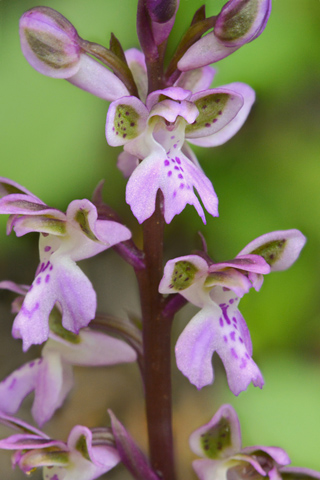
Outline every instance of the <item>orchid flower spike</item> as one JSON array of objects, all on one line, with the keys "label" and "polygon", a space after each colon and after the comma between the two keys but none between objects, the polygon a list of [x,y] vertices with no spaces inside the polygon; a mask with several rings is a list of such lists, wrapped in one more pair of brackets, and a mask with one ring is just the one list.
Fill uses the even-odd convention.
[{"label": "orchid flower spike", "polygon": [[113,73],[101,64],[83,52],[80,47],[77,31],[69,21],[58,12],[50,7],[34,7],[22,15],[19,27],[22,52],[27,60],[34,69],[47,76],[65,79],[76,86],[97,96],[108,101],[112,101],[129,93],[122,81]]},{"label": "orchid flower spike", "polygon": [[239,299],[253,287],[258,291],[261,287],[264,275],[271,271],[284,270],[291,266],[297,258],[306,241],[305,237],[297,230],[287,230],[268,233],[257,238],[241,251],[234,260],[220,263],[212,263],[197,255],[184,256],[168,261],[164,270],[164,275],[160,283],[159,290],[161,294],[179,293],[190,302],[201,309],[192,319],[180,335],[175,348],[177,365],[181,372],[199,389],[213,382],[214,374],[211,358],[215,351],[219,355],[225,367],[230,390],[236,395],[247,388],[250,382],[262,388],[264,382],[260,370],[252,359],[252,345],[249,331],[245,321],[238,309]]},{"label": "orchid flower spike", "polygon": [[265,28],[271,12],[271,0],[229,0],[222,9],[216,20],[214,31],[209,33],[193,44],[185,53],[178,63],[178,68],[182,71],[186,71],[214,63],[228,56],[247,43],[255,39],[262,33]]},{"label": "orchid flower spike", "polygon": [[[126,343],[121,340],[109,336],[104,333],[88,329],[82,329],[78,335],[63,328],[61,324],[61,315],[55,307],[50,316],[50,337],[43,348],[41,358],[33,360],[20,367],[3,380],[0,384],[0,411],[9,414],[16,414],[24,398],[34,390],[34,400],[31,414],[39,426],[50,420],[56,409],[60,408],[74,384],[73,373],[73,366],[105,366],[136,361],[136,352]],[[0,288],[8,288],[19,293],[21,286],[12,284],[12,282],[0,282]]]},{"label": "orchid flower spike", "polygon": [[[193,205],[204,222],[205,218],[202,207],[194,191],[196,189],[206,210],[213,216],[218,216],[218,200],[210,181],[205,175],[189,146],[185,143],[185,139],[194,144],[207,147],[219,145],[225,142],[237,132],[244,122],[254,101],[254,91],[248,86],[241,83],[234,83],[213,89],[209,89],[214,73],[213,69],[208,67],[192,72],[183,73],[174,86],[148,94],[145,103],[133,96],[124,97],[113,102],[109,108],[106,125],[106,139],[111,146],[124,146],[124,152],[120,155],[118,165],[125,175],[130,177],[126,190],[126,200],[140,224],[153,214],[157,192],[160,188],[164,197],[164,215],[166,223],[170,223],[173,217],[181,212],[187,204]],[[147,80],[143,55],[138,51],[130,50],[127,54],[127,60],[135,79],[139,74],[140,82],[138,88],[143,96],[146,91]]]},{"label": "orchid flower spike", "polygon": [[193,467],[200,480],[228,480],[232,479],[245,480],[264,477],[273,480],[298,480],[302,478],[306,480],[319,479],[320,473],[313,470],[296,467],[286,467],[291,463],[286,451],[278,447],[255,446],[242,448],[240,424],[236,413],[231,405],[226,404],[221,406],[210,421],[193,432],[189,438],[190,449],[202,459],[193,461]]},{"label": "orchid flower spike", "polygon": [[7,230],[8,234],[14,229],[18,237],[30,232],[40,232],[39,246],[40,264],[36,272],[35,278],[13,323],[13,337],[22,338],[24,351],[28,349],[32,344],[40,344],[49,338],[49,316],[57,301],[62,311],[62,324],[64,328],[77,334],[81,328],[86,327],[94,317],[96,310],[96,294],[90,281],[75,263],[80,260],[91,257],[120,242],[127,240],[131,237],[131,232],[124,226],[116,222],[107,220],[99,220],[96,208],[89,200],[75,200],[69,204],[66,214],[48,206],[26,189],[13,181],[0,177],[0,213],[10,214]]},{"label": "orchid flower spike", "polygon": [[10,425],[27,433],[15,434],[0,441],[0,449],[11,450],[15,451],[12,457],[12,467],[18,466],[22,472],[29,474],[37,468],[43,468],[43,480],[94,480],[110,470],[119,463],[120,458],[109,430],[100,428],[91,430],[84,426],[78,425],[72,429],[66,442],[51,439],[47,435],[31,426],[12,417],[0,413],[0,422]]}]

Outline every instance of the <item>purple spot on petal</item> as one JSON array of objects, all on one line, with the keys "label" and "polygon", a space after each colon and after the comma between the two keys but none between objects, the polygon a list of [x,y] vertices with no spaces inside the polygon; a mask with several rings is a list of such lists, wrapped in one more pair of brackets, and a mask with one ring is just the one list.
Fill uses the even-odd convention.
[{"label": "purple spot on petal", "polygon": [[8,388],[9,388],[9,390],[13,389],[14,385],[15,385],[17,380],[15,379],[17,378],[13,378]]},{"label": "purple spot on petal", "polygon": [[223,336],[224,342],[227,343],[228,341],[227,336]]},{"label": "purple spot on petal", "polygon": [[127,134],[123,134],[123,138],[126,138]]},{"label": "purple spot on petal", "polygon": [[130,124],[131,127],[134,127],[135,125],[134,121],[133,123],[132,121]]},{"label": "purple spot on petal", "polygon": [[234,348],[231,348],[231,353],[234,358],[237,359],[239,358]]},{"label": "purple spot on petal", "polygon": [[181,162],[181,161],[179,157],[175,157],[175,159],[180,166]]},{"label": "purple spot on petal", "polygon": [[182,182],[179,187],[181,189],[185,188],[184,187],[184,185]]},{"label": "purple spot on petal", "polygon": [[50,279],[50,275],[48,273],[45,278],[45,283],[48,283]]},{"label": "purple spot on petal", "polygon": [[172,171],[171,170],[167,172],[169,173],[167,174],[169,178],[172,174]]},{"label": "purple spot on petal", "polygon": [[113,126],[112,131],[115,131],[115,127],[114,128]]},{"label": "purple spot on petal", "polygon": [[230,333],[230,336],[231,340],[235,341],[235,333],[237,332],[233,331]]},{"label": "purple spot on petal", "polygon": [[234,300],[234,299],[231,298],[229,301],[229,304],[233,304]]},{"label": "purple spot on petal", "polygon": [[221,109],[218,113],[218,115],[222,115],[222,112]]},{"label": "purple spot on petal", "polygon": [[176,170],[179,170],[179,167],[177,165],[173,168]]},{"label": "purple spot on petal", "polygon": [[35,364],[34,360],[33,362],[30,363],[29,366],[31,369]]},{"label": "purple spot on petal", "polygon": [[51,250],[51,246],[46,246],[44,249],[45,252],[47,252]]},{"label": "purple spot on petal", "polygon": [[53,269],[53,265],[51,265],[49,269],[51,272]]},{"label": "purple spot on petal", "polygon": [[129,113],[127,110],[125,113],[128,117]]},{"label": "purple spot on petal", "polygon": [[224,325],[224,323],[222,317],[220,317],[219,322],[221,327],[225,326]]},{"label": "purple spot on petal", "polygon": [[233,322],[237,323],[237,318],[236,317],[232,317]]},{"label": "purple spot on petal", "polygon": [[38,285],[41,284],[41,278],[39,275],[36,280],[36,284]]},{"label": "purple spot on petal", "polygon": [[175,198],[177,194],[177,192],[175,190],[173,193],[173,198]]},{"label": "purple spot on petal", "polygon": [[219,98],[218,98],[214,100],[216,101],[214,102],[219,103],[221,99]]},{"label": "purple spot on petal", "polygon": [[178,176],[179,179],[183,179],[184,178],[182,174],[180,173]]},{"label": "purple spot on petal", "polygon": [[245,354],[245,355],[247,359],[250,359],[250,357],[248,353]]},{"label": "purple spot on petal", "polygon": [[177,148],[177,144],[174,144],[173,147],[174,148],[176,149]]},{"label": "purple spot on petal", "polygon": [[240,336],[239,339],[240,343],[242,343],[243,345],[244,342],[242,338]]},{"label": "purple spot on petal", "polygon": [[169,161],[167,158],[164,162],[164,165],[167,166],[171,163]]},{"label": "purple spot on petal", "polygon": [[119,132],[117,130],[116,135],[119,135]]},{"label": "purple spot on petal", "polygon": [[205,126],[206,128],[207,126],[207,128],[211,126],[211,124],[210,123],[206,123]]},{"label": "purple spot on petal", "polygon": [[242,369],[246,368],[247,364],[247,362],[245,358],[242,358],[241,360],[240,369]]},{"label": "purple spot on petal", "polygon": [[172,140],[176,137],[174,135],[170,137]]},{"label": "purple spot on petal", "polygon": [[223,291],[226,291],[224,292],[229,291],[229,288],[225,287],[223,287]]},{"label": "purple spot on petal", "polygon": [[171,162],[174,163],[175,163],[175,161],[172,157]]},{"label": "purple spot on petal", "polygon": [[219,120],[216,118],[212,120],[212,123],[215,123]]},{"label": "purple spot on petal", "polygon": [[183,168],[181,167],[180,166],[180,171],[184,172]]}]

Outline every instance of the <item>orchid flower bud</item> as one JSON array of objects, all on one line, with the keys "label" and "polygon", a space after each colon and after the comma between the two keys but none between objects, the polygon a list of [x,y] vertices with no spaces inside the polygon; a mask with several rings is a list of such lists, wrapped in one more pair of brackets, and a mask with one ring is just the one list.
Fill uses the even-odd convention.
[{"label": "orchid flower bud", "polygon": [[267,23],[271,10],[271,0],[229,0],[222,9],[216,20],[214,31],[204,36],[190,47],[178,63],[178,68],[183,71],[187,71],[216,62],[228,56],[242,46],[258,37],[263,31]]},{"label": "orchid flower bud", "polygon": [[251,41],[261,34],[265,27],[271,11],[271,0],[230,0],[222,9],[217,19],[214,32],[216,37],[226,46],[241,46],[246,43]]},{"label": "orchid flower bud", "polygon": [[36,7],[26,12],[20,19],[20,35],[22,51],[27,60],[36,70],[45,75],[57,78],[67,78],[75,74],[79,70],[80,48],[77,41],[78,36],[76,30],[68,20],[56,11],[48,7]]},{"label": "orchid flower bud", "polygon": [[145,0],[145,5],[151,19],[153,37],[156,45],[159,45],[165,41],[168,37],[174,24],[175,18],[176,13],[179,7],[179,0]]},{"label": "orchid flower bud", "polygon": [[74,26],[63,16],[58,12],[48,7],[35,7],[23,14],[20,20],[20,36],[22,52],[33,68],[46,76],[65,79],[80,88],[108,101],[112,101],[129,93],[123,82],[112,72],[84,52],[80,46],[80,39]]}]

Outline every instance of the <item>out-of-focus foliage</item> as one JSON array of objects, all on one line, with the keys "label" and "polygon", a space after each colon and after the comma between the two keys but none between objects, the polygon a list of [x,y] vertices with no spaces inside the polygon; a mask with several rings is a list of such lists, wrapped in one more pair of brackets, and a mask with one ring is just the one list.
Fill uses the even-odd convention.
[{"label": "out-of-focus foliage", "polygon": [[[246,125],[228,144],[212,150],[197,149],[197,155],[206,173],[212,180],[220,201],[219,219],[208,218],[207,227],[203,227],[200,220],[190,207],[166,229],[167,257],[186,254],[201,244],[195,233],[199,229],[207,239],[209,252],[217,261],[231,258],[255,237],[272,230],[298,228],[307,236],[308,242],[299,260],[290,270],[268,276],[260,293],[250,293],[239,305],[252,333],[254,357],[265,376],[266,384],[262,391],[252,388],[235,399],[227,390],[224,371],[218,371],[215,385],[198,392],[174,369],[176,412],[176,432],[180,462],[181,478],[191,478],[187,437],[192,430],[208,420],[222,402],[230,401],[237,410],[241,421],[245,444],[279,445],[288,451],[294,465],[320,469],[318,451],[320,423],[320,224],[318,211],[320,204],[319,119],[320,103],[319,75],[320,5],[318,0],[274,0],[272,13],[266,30],[258,39],[217,64],[218,73],[214,85],[238,81],[248,82],[257,92],[257,101]],[[1,0],[0,5],[0,84],[1,98],[0,121],[0,174],[21,183],[50,205],[63,209],[75,198],[89,198],[100,178],[106,178],[105,200],[117,209],[138,238],[139,229],[124,201],[125,181],[115,166],[119,150],[107,147],[104,131],[107,103],[64,82],[44,77],[30,67],[19,50],[18,21],[22,13],[37,4],[29,0]],[[58,414],[58,426],[64,427],[65,419],[94,426],[106,420],[106,403],[116,410],[121,405],[129,429],[137,436],[142,427],[141,392],[135,393],[131,404],[126,406],[127,389],[134,389],[134,381],[126,382],[128,371],[121,367],[108,374],[104,384],[107,391],[101,389],[101,379],[106,373],[99,371],[85,380],[79,372],[79,385],[66,409],[66,418]],[[112,30],[126,48],[138,46],[134,23],[136,0],[90,0],[50,0],[42,3],[60,11],[73,23],[84,38],[106,45]],[[126,298],[119,297],[119,291],[125,282],[129,308],[137,310],[134,285],[130,291],[126,270],[120,261],[108,253],[84,265],[98,290],[101,311],[120,311],[113,298],[122,301],[123,315]],[[27,283],[31,281],[37,262],[36,235],[19,239],[5,236],[5,219],[0,220],[0,278]],[[12,319],[6,294],[0,292],[4,344],[1,350],[2,377],[22,362],[19,342],[7,338]],[[169,44],[172,52],[193,13],[203,2],[199,0],[182,0]],[[224,2],[220,0],[207,0],[208,15],[218,13]],[[88,395],[88,386],[99,384],[101,402],[89,403],[97,394]],[[176,323],[176,335],[191,315],[187,307]],[[54,419],[48,428],[57,435]],[[68,417],[69,408],[80,411]],[[18,471],[11,478],[23,478]],[[61,434],[66,436],[70,425]],[[14,358],[7,359],[11,351]]]}]

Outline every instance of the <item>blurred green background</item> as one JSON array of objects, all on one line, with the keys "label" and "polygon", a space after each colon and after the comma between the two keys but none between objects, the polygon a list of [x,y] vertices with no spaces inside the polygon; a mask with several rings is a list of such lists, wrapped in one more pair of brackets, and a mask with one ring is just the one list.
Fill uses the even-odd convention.
[{"label": "blurred green background", "polygon": [[[255,360],[264,374],[266,384],[262,391],[251,387],[237,398],[228,391],[224,372],[218,358],[214,359],[216,374],[215,384],[198,392],[173,367],[175,404],[175,434],[178,448],[180,478],[194,478],[191,470],[187,439],[192,430],[209,420],[221,403],[231,402],[238,412],[242,426],[244,445],[279,445],[288,451],[293,465],[319,469],[320,405],[320,225],[319,218],[320,192],[319,131],[319,46],[320,0],[274,0],[271,18],[263,35],[216,65],[218,71],[214,86],[236,81],[248,82],[256,91],[257,101],[244,128],[227,144],[214,149],[197,149],[197,155],[206,173],[213,183],[220,201],[220,218],[207,218],[207,227],[203,225],[190,206],[166,228],[166,256],[183,255],[200,246],[197,230],[205,235],[211,256],[218,261],[232,258],[252,239],[271,230],[298,228],[307,236],[308,242],[298,262],[288,271],[268,276],[260,293],[251,292],[242,300],[240,307],[251,331]],[[107,146],[104,133],[107,103],[60,80],[49,79],[34,71],[22,56],[19,45],[18,22],[22,13],[36,4],[28,0],[0,0],[0,136],[1,175],[21,183],[50,205],[63,209],[75,198],[89,198],[100,179],[105,177],[105,200],[119,211],[139,243],[140,229],[124,201],[125,181],[115,166],[119,150]],[[105,370],[76,369],[76,387],[65,406],[47,426],[47,433],[65,438],[73,424],[103,425],[107,420],[106,408],[111,407],[144,447],[145,443],[142,393],[136,367],[119,367]],[[51,0],[42,3],[58,10],[73,23],[84,38],[106,45],[112,30],[126,48],[138,45],[135,29],[135,0],[90,0]],[[124,315],[126,311],[139,312],[136,287],[132,273],[113,252],[106,252],[97,258],[80,263],[97,289],[100,310]],[[0,278],[25,283],[32,282],[38,259],[36,233],[19,239],[5,236],[5,218],[0,218]],[[2,342],[0,353],[2,378],[27,359],[40,353],[36,347],[22,355],[20,342],[9,338],[13,318],[9,311],[12,294],[0,291],[1,334]],[[203,2],[199,0],[182,0],[169,46],[172,51],[195,11]],[[11,473],[8,453],[1,456],[1,467],[7,480],[25,478],[18,470]],[[176,337],[195,310],[187,306],[176,321]],[[208,16],[218,13],[224,1],[210,0],[206,3]],[[108,478],[129,478],[119,466]],[[21,414],[27,420],[32,399],[27,399]]]}]

